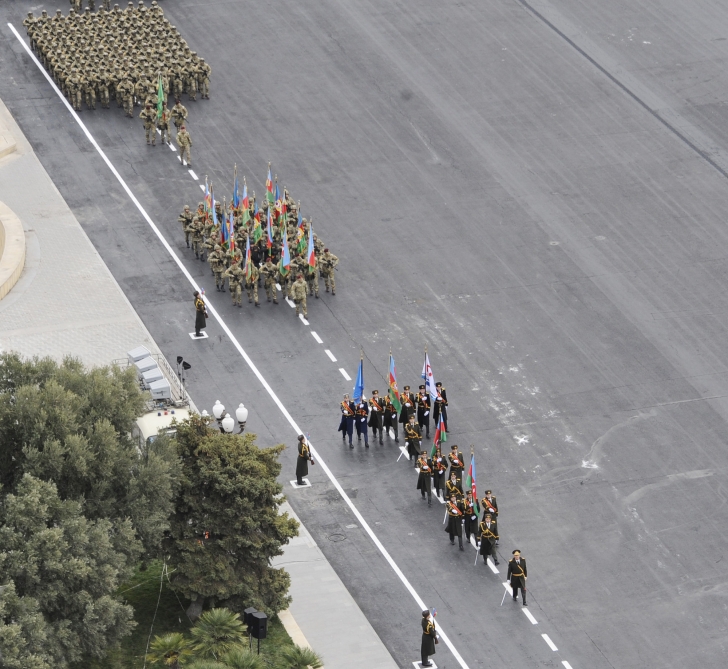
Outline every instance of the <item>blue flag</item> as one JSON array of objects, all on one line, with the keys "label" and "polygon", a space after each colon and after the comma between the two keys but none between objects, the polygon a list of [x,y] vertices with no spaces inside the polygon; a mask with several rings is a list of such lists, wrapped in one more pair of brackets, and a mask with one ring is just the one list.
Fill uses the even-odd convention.
[{"label": "blue flag", "polygon": [[238,191],[239,193],[237,171],[235,167],[234,187],[233,192],[233,205],[236,210],[239,206],[240,202]]},{"label": "blue flag", "polygon": [[359,403],[363,395],[364,390],[363,367],[363,360],[360,360],[357,376],[355,384],[353,391],[352,398],[355,403]]}]

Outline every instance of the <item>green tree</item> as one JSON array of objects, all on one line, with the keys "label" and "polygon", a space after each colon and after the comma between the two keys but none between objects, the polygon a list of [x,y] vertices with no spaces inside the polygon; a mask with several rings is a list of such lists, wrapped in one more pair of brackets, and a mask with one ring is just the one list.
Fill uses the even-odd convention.
[{"label": "green tree", "polygon": [[228,666],[220,662],[213,660],[198,660],[189,665],[186,665],[186,669],[229,669]]},{"label": "green tree", "polygon": [[182,633],[170,633],[161,637],[156,635],[150,646],[151,651],[147,655],[147,659],[153,664],[161,664],[172,669],[179,669],[180,665],[191,653],[189,640]]},{"label": "green tree", "polygon": [[295,646],[285,648],[281,654],[282,665],[280,669],[315,669],[319,669],[324,666],[322,658],[310,648],[293,645]]},{"label": "green tree", "polygon": [[231,669],[266,669],[265,661],[258,655],[251,652],[246,648],[236,648],[231,650],[222,656],[222,662]]},{"label": "green tree", "polygon": [[218,659],[223,655],[235,648],[241,646],[245,639],[245,626],[241,620],[239,614],[233,612],[226,608],[215,608],[203,613],[191,630],[191,634],[195,642],[194,647],[195,654],[203,658],[211,657]]},{"label": "green tree", "polygon": [[276,480],[281,468],[277,457],[284,447],[257,448],[254,434],[230,435],[209,428],[204,418],[193,416],[178,429],[176,442],[183,469],[179,493],[164,547],[175,569],[172,586],[194,603],[190,615],[199,615],[206,599],[222,603],[236,611],[252,606],[271,615],[287,607],[291,600],[287,595],[291,577],[283,570],[270,567],[270,559],[282,554],[281,546],[297,533],[298,523],[286,514],[279,514],[279,505],[283,502],[282,487]]},{"label": "green tree", "polygon": [[2,652],[2,666],[7,669],[51,669],[53,659],[48,649],[48,625],[39,610],[37,601],[30,597],[18,597],[13,582],[0,587],[0,652]]},{"label": "green tree", "polygon": [[12,585],[13,596],[4,601],[4,605],[17,608],[22,600],[26,616],[16,637],[25,641],[25,647],[8,647],[8,616],[4,614],[5,624],[0,633],[0,652],[18,657],[18,666],[42,667],[45,660],[37,649],[42,647],[43,653],[51,656],[52,666],[57,667],[78,660],[83,656],[103,657],[109,645],[128,634],[134,626],[132,609],[118,601],[112,594],[131,573],[130,566],[142,548],[129,521],[113,524],[106,519],[90,520],[83,515],[80,502],[59,499],[55,484],[41,481],[26,473],[16,487],[16,491],[5,496],[0,508],[0,582]]}]

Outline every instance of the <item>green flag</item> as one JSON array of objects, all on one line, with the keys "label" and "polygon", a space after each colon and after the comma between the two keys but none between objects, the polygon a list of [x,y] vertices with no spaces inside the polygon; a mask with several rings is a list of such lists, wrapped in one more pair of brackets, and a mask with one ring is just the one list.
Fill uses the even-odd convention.
[{"label": "green flag", "polygon": [[162,117],[163,102],[165,98],[163,85],[161,73],[158,78],[158,88],[157,95],[158,99],[157,106],[157,113],[158,119]]}]

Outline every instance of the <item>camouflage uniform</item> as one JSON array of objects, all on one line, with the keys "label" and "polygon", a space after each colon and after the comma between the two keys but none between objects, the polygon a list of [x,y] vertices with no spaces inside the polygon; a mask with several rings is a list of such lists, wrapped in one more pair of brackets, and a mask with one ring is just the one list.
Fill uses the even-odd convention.
[{"label": "camouflage uniform", "polygon": [[255,306],[259,307],[258,292],[258,288],[259,270],[252,262],[249,270],[250,274],[249,278],[246,281],[246,287],[249,303],[253,302],[253,297],[255,302]]},{"label": "camouflage uniform", "polygon": [[185,235],[185,240],[187,248],[190,248],[190,233],[188,230],[188,226],[192,223],[193,215],[190,209],[189,205],[185,205],[183,210],[179,216],[178,221],[182,223],[183,231]]},{"label": "camouflage uniform", "polygon": [[307,304],[306,300],[307,292],[307,287],[306,283],[301,275],[298,275],[297,280],[292,284],[291,293],[296,306],[296,316],[300,315],[298,310],[302,309],[304,318],[307,318]]},{"label": "camouflage uniform", "polygon": [[323,254],[319,260],[320,264],[320,271],[325,283],[326,292],[329,292],[329,287],[331,287],[332,295],[335,295],[335,268],[338,263],[338,258],[334,255],[330,253],[328,249],[325,249]]},{"label": "camouflage uniform", "polygon": [[215,278],[216,289],[220,292],[225,292],[223,273],[226,270],[224,254],[220,245],[216,245],[214,251],[208,255],[208,262],[214,274]]},{"label": "camouflage uniform", "polygon": [[156,137],[155,129],[156,111],[152,109],[150,105],[146,105],[145,109],[142,110],[139,117],[143,119],[147,144],[155,145]]},{"label": "camouflage uniform", "polygon": [[186,157],[187,167],[191,167],[191,150],[192,140],[184,125],[182,125],[179,132],[177,134],[177,141],[182,159],[182,165],[184,166]]},{"label": "camouflage uniform", "polygon": [[233,264],[223,273],[223,278],[229,278],[229,284],[233,307],[234,306],[242,307],[242,285],[245,279],[245,273],[239,262]]},{"label": "camouflage uniform", "polygon": [[276,277],[278,273],[278,267],[271,262],[270,257],[265,264],[260,269],[260,273],[263,277],[266,294],[268,303],[272,300],[274,304],[278,304],[276,288]]}]

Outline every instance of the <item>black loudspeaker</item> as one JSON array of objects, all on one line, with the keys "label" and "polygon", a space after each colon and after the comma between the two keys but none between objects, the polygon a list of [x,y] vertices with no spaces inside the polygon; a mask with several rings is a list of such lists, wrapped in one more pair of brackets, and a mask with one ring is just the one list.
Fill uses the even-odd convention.
[{"label": "black loudspeaker", "polygon": [[261,640],[267,638],[267,627],[268,619],[266,614],[261,612],[256,612],[251,614],[250,619],[249,631],[252,637]]},{"label": "black loudspeaker", "polygon": [[244,610],[243,615],[243,623],[250,628],[251,626],[251,621],[250,619],[252,614],[258,611],[253,607],[249,607]]}]

